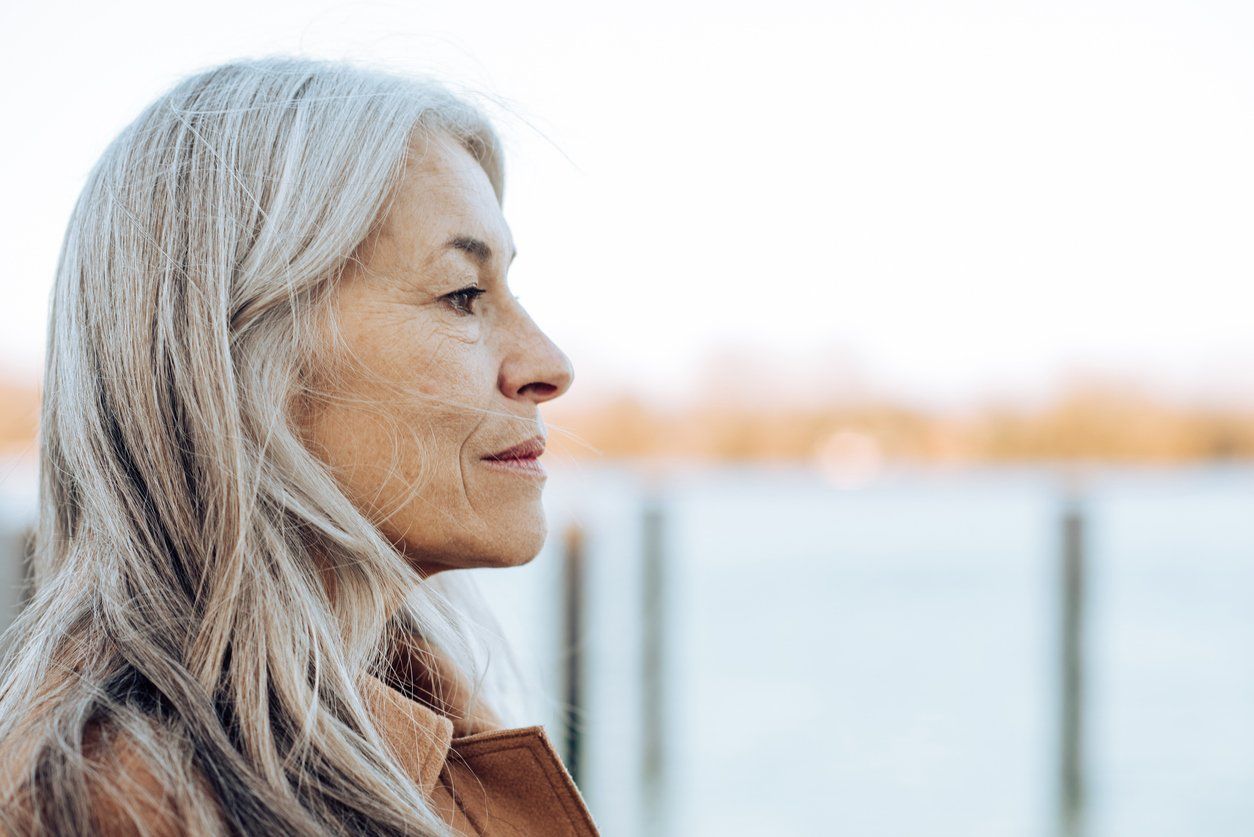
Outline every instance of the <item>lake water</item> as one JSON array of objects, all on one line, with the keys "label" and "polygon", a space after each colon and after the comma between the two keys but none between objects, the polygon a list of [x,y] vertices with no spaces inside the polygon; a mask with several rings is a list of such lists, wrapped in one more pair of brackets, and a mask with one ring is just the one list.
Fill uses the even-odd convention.
[{"label": "lake water", "polygon": [[[554,696],[558,692],[560,531],[569,519],[580,519],[589,530],[586,755],[581,783],[595,814],[609,834],[742,835],[1047,835],[1056,833],[1059,593],[1063,481],[1047,469],[890,472],[858,490],[838,490],[809,470],[745,468],[692,469],[672,480],[666,493],[667,659],[665,824],[646,826],[640,811],[640,479],[629,469],[552,469],[546,499],[552,534],[546,552],[525,568],[480,572],[481,584]],[[1254,468],[1101,471],[1083,489],[1089,563],[1085,760],[1088,835],[1248,835],[1254,831],[1254,492]],[[561,728],[555,703],[546,721],[556,740]]]},{"label": "lake water", "polygon": [[[606,835],[962,835],[1053,835],[1056,819],[1061,479],[1048,469],[890,470],[857,490],[835,488],[814,471],[783,468],[694,468],[678,471],[664,486],[665,621],[665,787],[657,820],[646,820],[642,805],[641,503],[644,481],[632,468],[552,466],[545,502],[552,534],[544,552],[524,568],[473,572],[547,698],[534,712],[560,742],[561,532],[575,519],[588,531],[585,736],[581,786]],[[1106,470],[1090,476],[1083,493],[1089,555],[1086,764],[1088,837],[1254,834],[1254,467],[1230,468]],[[10,511],[31,499],[21,484],[31,472],[10,470],[0,500]]]}]

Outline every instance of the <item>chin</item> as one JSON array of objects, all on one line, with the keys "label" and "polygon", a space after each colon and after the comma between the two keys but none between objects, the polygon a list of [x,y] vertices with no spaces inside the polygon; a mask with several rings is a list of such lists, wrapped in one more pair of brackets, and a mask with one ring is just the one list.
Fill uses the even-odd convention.
[{"label": "chin", "polygon": [[547,538],[547,527],[542,515],[534,525],[526,527],[510,527],[501,529],[501,538],[485,556],[488,560],[481,566],[506,567],[522,566],[532,561],[541,551]]},{"label": "chin", "polygon": [[518,522],[500,525],[486,540],[476,543],[460,543],[452,550],[438,554],[419,548],[412,544],[402,544],[402,548],[414,565],[427,574],[451,569],[506,568],[522,566],[531,562],[541,551],[547,539],[547,525],[542,514],[522,526]]}]

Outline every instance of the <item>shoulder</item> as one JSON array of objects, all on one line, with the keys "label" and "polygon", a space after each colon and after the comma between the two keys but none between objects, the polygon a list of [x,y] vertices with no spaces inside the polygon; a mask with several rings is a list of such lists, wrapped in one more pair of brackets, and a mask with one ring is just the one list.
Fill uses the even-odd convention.
[{"label": "shoulder", "polygon": [[179,762],[177,751],[166,752],[168,740],[156,730],[122,730],[110,725],[91,722],[83,731],[81,749],[28,737],[6,741],[0,759],[0,833],[78,833],[98,835],[144,835],[160,837],[202,832],[214,833],[214,827],[196,829],[200,819],[195,812],[207,808],[204,797],[189,805],[186,772],[170,767]]},{"label": "shoulder", "polygon": [[214,833],[221,830],[216,816],[206,816],[215,810],[208,786],[201,775],[190,768],[190,760],[156,727],[144,731],[124,730],[96,724],[85,731],[83,747],[87,796],[93,830],[101,835],[147,835],[151,837],[169,837],[192,833]]}]

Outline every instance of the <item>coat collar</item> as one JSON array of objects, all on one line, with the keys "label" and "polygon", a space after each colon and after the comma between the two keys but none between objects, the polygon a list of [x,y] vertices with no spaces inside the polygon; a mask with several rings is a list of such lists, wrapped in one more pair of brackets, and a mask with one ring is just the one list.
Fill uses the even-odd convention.
[{"label": "coat collar", "polygon": [[502,728],[501,720],[481,701],[472,700],[475,691],[463,674],[441,653],[428,643],[408,637],[398,645],[386,678],[371,676],[364,680],[363,696],[389,748],[395,754],[410,777],[428,794],[437,782],[445,762],[458,739]]}]

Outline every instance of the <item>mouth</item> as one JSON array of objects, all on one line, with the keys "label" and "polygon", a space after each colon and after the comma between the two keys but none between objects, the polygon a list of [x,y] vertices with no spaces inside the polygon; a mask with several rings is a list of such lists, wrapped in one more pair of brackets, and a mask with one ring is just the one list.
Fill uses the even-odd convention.
[{"label": "mouth", "polygon": [[536,459],[545,452],[545,437],[537,435],[511,447],[490,455],[483,457],[485,460],[502,461],[516,459]]},{"label": "mouth", "polygon": [[536,436],[518,444],[494,454],[482,457],[481,461],[489,468],[505,473],[536,477],[547,477],[547,473],[539,460],[545,449],[545,437]]}]

